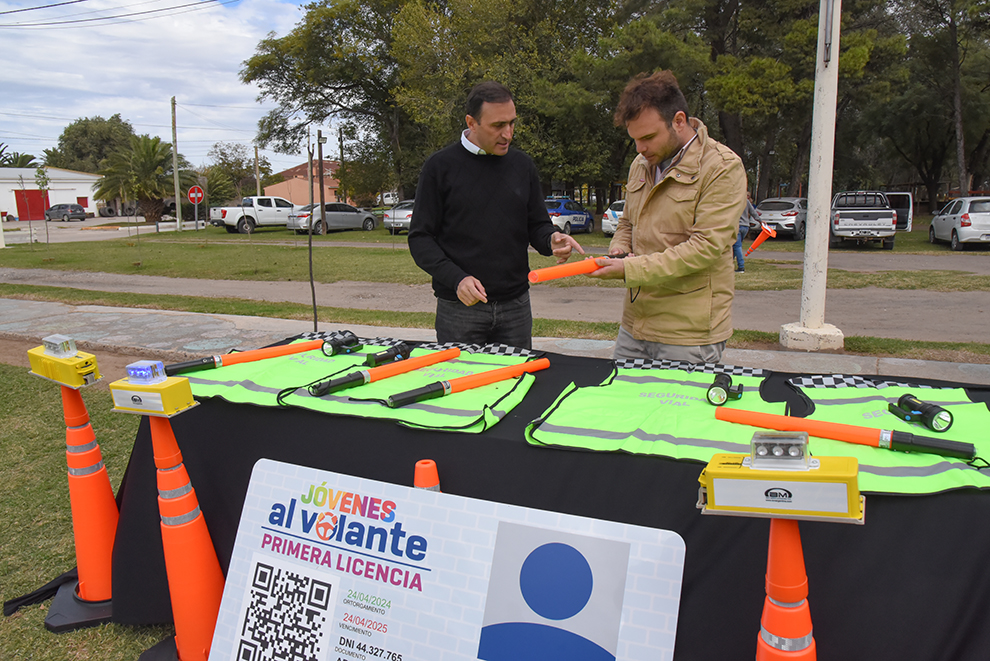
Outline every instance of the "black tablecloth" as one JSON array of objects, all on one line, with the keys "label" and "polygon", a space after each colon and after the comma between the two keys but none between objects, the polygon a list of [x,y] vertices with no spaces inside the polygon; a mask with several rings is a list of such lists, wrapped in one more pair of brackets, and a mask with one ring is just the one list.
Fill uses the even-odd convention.
[{"label": "black tablecloth", "polygon": [[[644,456],[536,448],[525,443],[522,430],[572,381],[580,385],[601,383],[612,367],[609,361],[550,354],[552,368],[539,373],[527,399],[495,427],[479,435],[411,430],[386,421],[338,417],[297,409],[273,409],[208,400],[171,421],[224,571],[229,563],[243,499],[254,462],[263,457],[411,487],[416,460],[436,459],[443,491],[457,495],[672,530],[687,542],[675,655],[677,659],[753,659],[762,613],[769,522],[765,520],[703,515],[695,508],[701,464]],[[922,497],[867,496],[866,525],[801,522],[818,658],[824,661],[862,659],[985,660],[990,657],[990,493],[969,489]],[[119,495],[121,507],[113,561],[113,620],[126,624],[146,624],[172,621],[161,543],[154,463],[148,423],[143,421]],[[775,374],[764,384],[763,397],[779,401],[796,395],[783,381],[794,374]],[[990,402],[990,390],[974,389],[974,398]],[[801,402],[794,399],[791,410],[799,415]]]}]

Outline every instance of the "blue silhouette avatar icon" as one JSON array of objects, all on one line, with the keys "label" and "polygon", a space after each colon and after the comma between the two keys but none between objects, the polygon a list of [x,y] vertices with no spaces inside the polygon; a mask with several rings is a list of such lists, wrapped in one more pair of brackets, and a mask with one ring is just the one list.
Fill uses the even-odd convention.
[{"label": "blue silhouette avatar icon", "polygon": [[[532,612],[545,619],[562,622],[580,613],[590,601],[594,585],[592,568],[585,557],[575,547],[562,543],[555,542],[541,545],[528,554],[519,571],[519,586],[524,602]],[[516,621],[493,624],[483,627],[479,645],[478,659],[488,661],[614,661],[614,655],[595,643],[572,631],[535,621]]]}]

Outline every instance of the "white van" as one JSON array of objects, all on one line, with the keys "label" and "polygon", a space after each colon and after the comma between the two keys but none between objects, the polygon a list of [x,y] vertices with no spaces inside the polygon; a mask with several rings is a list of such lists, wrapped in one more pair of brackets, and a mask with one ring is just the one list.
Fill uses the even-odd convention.
[{"label": "white van", "polygon": [[913,200],[911,192],[887,192],[885,193],[890,205],[897,213],[896,230],[911,232],[913,223]]}]

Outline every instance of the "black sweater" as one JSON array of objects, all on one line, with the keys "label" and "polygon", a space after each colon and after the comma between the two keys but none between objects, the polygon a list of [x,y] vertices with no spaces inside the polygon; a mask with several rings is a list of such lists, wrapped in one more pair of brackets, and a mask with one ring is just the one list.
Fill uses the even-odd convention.
[{"label": "black sweater", "polygon": [[505,156],[471,154],[459,141],[431,155],[425,163],[420,176],[408,240],[410,251],[417,265],[432,276],[436,297],[457,301],[456,289],[460,281],[468,275],[476,277],[484,287],[489,301],[503,301],[516,298],[527,291],[529,266],[527,245],[531,245],[543,255],[551,255],[550,237],[556,230],[547,213],[535,164],[526,154],[511,148]]}]

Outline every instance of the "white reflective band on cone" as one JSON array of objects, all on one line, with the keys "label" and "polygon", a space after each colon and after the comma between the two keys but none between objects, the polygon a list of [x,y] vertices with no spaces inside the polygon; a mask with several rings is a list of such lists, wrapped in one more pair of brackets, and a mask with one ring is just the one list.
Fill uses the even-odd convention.
[{"label": "white reflective band on cone", "polygon": [[104,464],[102,460],[88,467],[76,468],[68,467],[68,474],[74,476],[85,476],[99,471],[104,468]]},{"label": "white reflective band on cone", "polygon": [[195,508],[186,514],[175,517],[167,517],[163,516],[161,517],[163,525],[176,526],[190,522],[200,515],[200,509],[198,505]]},{"label": "white reflective band on cone", "polygon": [[761,626],[761,638],[770,646],[782,651],[798,651],[803,650],[811,645],[813,638],[811,631],[805,636],[798,638],[786,638],[774,635]]}]

